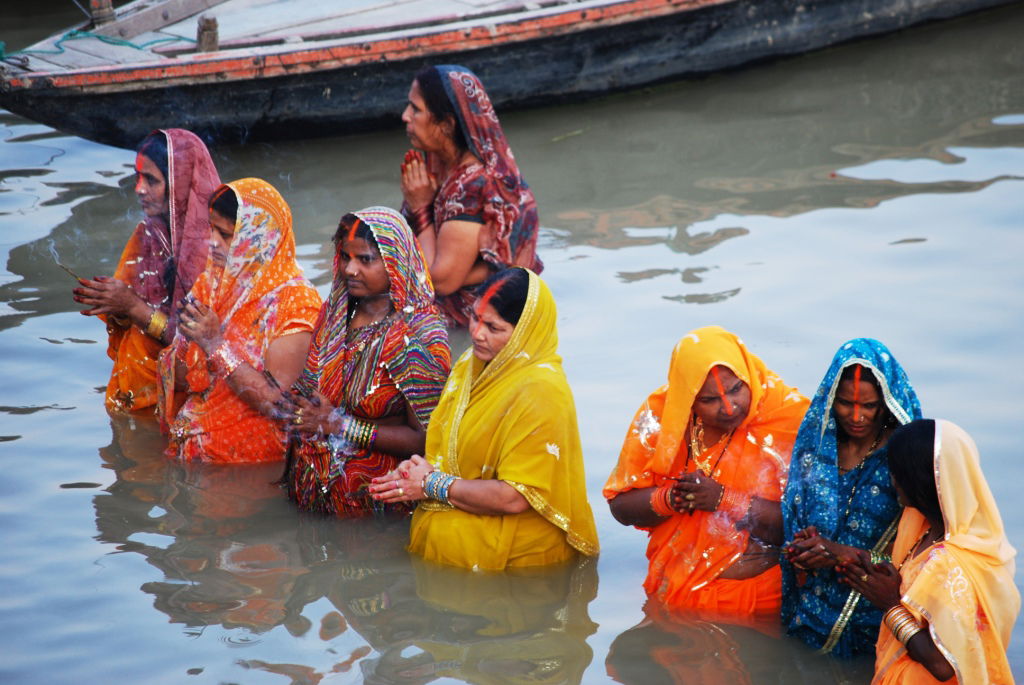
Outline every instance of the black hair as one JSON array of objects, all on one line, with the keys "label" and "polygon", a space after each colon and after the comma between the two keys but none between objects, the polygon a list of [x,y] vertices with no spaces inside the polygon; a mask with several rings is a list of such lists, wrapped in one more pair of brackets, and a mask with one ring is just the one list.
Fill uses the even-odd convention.
[{"label": "black hair", "polygon": [[209,201],[209,205],[210,209],[230,220],[233,224],[237,224],[238,200],[236,195],[231,187],[225,184],[220,187],[211,197]]},{"label": "black hair", "polygon": [[379,253],[379,247],[371,228],[361,219],[355,213],[347,213],[341,217],[338,226],[332,240],[337,247],[343,240],[348,239],[351,232],[354,226],[355,230],[353,237],[363,239],[375,250]]},{"label": "black hair", "polygon": [[168,177],[168,151],[167,138],[163,131],[155,130],[149,134],[141,141],[136,150],[138,154],[142,154],[153,162],[163,175],[169,191],[170,181]]},{"label": "black hair", "polygon": [[529,275],[526,270],[518,267],[510,267],[495,272],[477,287],[477,297],[482,296],[493,289],[493,294],[489,297],[488,302],[503,319],[514,326],[517,325],[524,309],[529,290]]},{"label": "black hair", "polygon": [[458,150],[466,151],[469,147],[457,112],[443,85],[441,74],[435,66],[427,66],[420,70],[413,79],[419,86],[420,92],[429,111],[435,122],[440,123],[450,119],[453,125],[451,137]]},{"label": "black hair", "polygon": [[934,475],[934,452],[936,429],[936,422],[931,419],[918,419],[898,428],[890,437],[887,446],[888,465],[893,478],[908,500],[908,504],[921,512],[930,520],[939,521],[943,520]]}]

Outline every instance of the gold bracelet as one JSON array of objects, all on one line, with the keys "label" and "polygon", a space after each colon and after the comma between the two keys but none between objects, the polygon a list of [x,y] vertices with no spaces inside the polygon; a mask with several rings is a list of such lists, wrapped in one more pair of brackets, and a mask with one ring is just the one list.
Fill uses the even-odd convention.
[{"label": "gold bracelet", "polygon": [[166,328],[168,321],[168,316],[158,309],[154,309],[146,328],[146,333],[151,337],[158,340],[162,340],[162,336]]}]

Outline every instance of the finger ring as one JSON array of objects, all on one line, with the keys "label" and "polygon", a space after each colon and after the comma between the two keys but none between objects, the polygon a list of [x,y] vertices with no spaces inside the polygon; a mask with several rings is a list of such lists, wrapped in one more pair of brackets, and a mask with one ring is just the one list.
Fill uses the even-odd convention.
[{"label": "finger ring", "polygon": [[688,501],[692,501],[695,500],[695,495],[692,493],[687,493],[684,499]]},{"label": "finger ring", "polygon": [[294,425],[300,425],[304,422],[303,421],[302,417],[297,415],[294,419],[293,422]]},{"label": "finger ring", "polygon": [[300,407],[294,411],[296,417],[301,417],[303,413],[303,409],[304,408]]},{"label": "finger ring", "polygon": [[818,544],[817,547],[819,551],[826,552],[827,550],[827,548],[822,544]]},{"label": "finger ring", "polygon": [[197,323],[193,321],[185,322],[185,326],[191,329],[197,327]]},{"label": "finger ring", "polygon": [[695,503],[691,502],[689,504],[689,510],[692,511],[694,510],[694,504]]},{"label": "finger ring", "polygon": [[867,582],[868,580],[868,574],[865,573],[860,576],[860,581],[863,582]]},{"label": "finger ring", "polygon": [[403,496],[404,494],[404,492],[402,488],[400,486],[397,490],[399,496]]}]

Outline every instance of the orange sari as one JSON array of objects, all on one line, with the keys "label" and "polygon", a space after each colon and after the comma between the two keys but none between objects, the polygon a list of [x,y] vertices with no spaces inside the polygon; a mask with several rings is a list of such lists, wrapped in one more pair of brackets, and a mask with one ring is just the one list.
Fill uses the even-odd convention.
[{"label": "orange sari", "polygon": [[[286,202],[271,185],[259,179],[247,178],[228,184],[238,198],[238,216],[226,263],[221,270],[211,259],[190,293],[196,300],[211,307],[220,319],[223,338],[236,358],[263,372],[266,352],[273,341],[285,335],[312,330],[322,301],[296,263],[291,212]],[[167,454],[187,461],[200,460],[219,462],[258,462],[284,459],[286,437],[276,422],[260,413],[237,396],[225,379],[209,371],[205,352],[196,344],[179,334],[161,356],[161,418],[171,434]],[[176,361],[186,365],[187,396],[179,408],[175,399]]]},{"label": "orange sari", "polygon": [[[907,559],[900,567],[902,603],[929,630],[931,638],[953,668],[959,685],[1012,684],[1014,680],[1006,652],[1022,599],[1014,583],[1014,551],[1006,537],[998,509],[980,467],[977,449],[970,437],[956,425],[945,421],[936,421],[934,473],[945,527],[945,537],[912,559],[907,558],[931,524],[916,508],[906,507],[900,521],[892,556],[894,560]],[[903,644],[883,624],[876,647],[876,672],[872,684],[921,685],[939,683],[925,667],[911,658]]]},{"label": "orange sari", "polygon": [[[202,271],[208,250],[209,230],[207,201],[220,182],[215,166],[204,143],[194,133],[181,129],[162,130],[167,140],[167,185],[170,227],[160,219],[150,217],[138,224],[124,249],[113,278],[126,282],[139,297],[168,316],[168,327],[176,324],[176,307]],[[103,316],[108,332],[108,355],[114,362],[106,393],[106,407],[115,412],[137,411],[153,407],[157,401],[159,378],[157,357],[165,345],[136,326],[121,326],[111,317]]]},{"label": "orange sari", "polygon": [[[750,412],[742,424],[698,457],[712,468],[710,476],[746,501],[753,496],[775,501],[781,501],[792,445],[809,400],[787,385],[735,336],[716,325],[689,332],[674,348],[667,383],[652,393],[638,411],[628,432],[618,462],[602,492],[608,500],[628,490],[658,486],[696,468],[689,457],[685,437],[695,397],[713,366],[725,365],[751,389]],[[777,617],[781,606],[781,573],[777,565],[750,579],[720,579],[720,575],[745,553],[750,535],[746,529],[738,526],[748,512],[723,505],[720,510],[677,513],[648,530],[650,537],[647,552],[649,571],[644,586],[649,596],[668,607],[700,609],[705,616]]]}]

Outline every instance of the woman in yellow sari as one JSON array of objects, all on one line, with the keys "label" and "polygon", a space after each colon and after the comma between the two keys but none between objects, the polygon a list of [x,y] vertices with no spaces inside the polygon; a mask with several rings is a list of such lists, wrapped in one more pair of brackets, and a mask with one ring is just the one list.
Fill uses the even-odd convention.
[{"label": "woman in yellow sari", "polygon": [[573,399],[557,353],[556,307],[549,289],[533,272],[517,267],[497,272],[482,284],[469,326],[473,345],[455,364],[427,430],[425,458],[416,455],[400,464],[394,473],[375,479],[370,491],[383,502],[420,501],[412,521],[409,550],[428,560],[467,568],[491,570],[559,563],[580,553],[591,557],[599,552],[596,529],[586,494],[583,460]]},{"label": "woman in yellow sari", "polygon": [[697,609],[712,617],[743,617],[777,622],[781,604],[781,576],[778,545],[782,543],[781,499],[792,445],[809,400],[787,385],[733,334],[715,325],[690,332],[674,347],[667,384],[654,391],[638,411],[626,437],[618,463],[603,491],[618,522],[648,531],[649,572],[644,586],[651,600],[669,607]]},{"label": "woman in yellow sari", "polygon": [[840,566],[845,582],[885,612],[877,645],[874,683],[911,685],[947,682],[954,677],[960,685],[1008,684],[1014,682],[1006,652],[1022,599],[1014,584],[1014,550],[1006,538],[1000,514],[980,467],[978,451],[973,441],[961,428],[949,422],[919,419],[897,429],[889,439],[888,462],[900,501],[905,507],[894,544],[892,563],[871,564],[868,554]]}]

